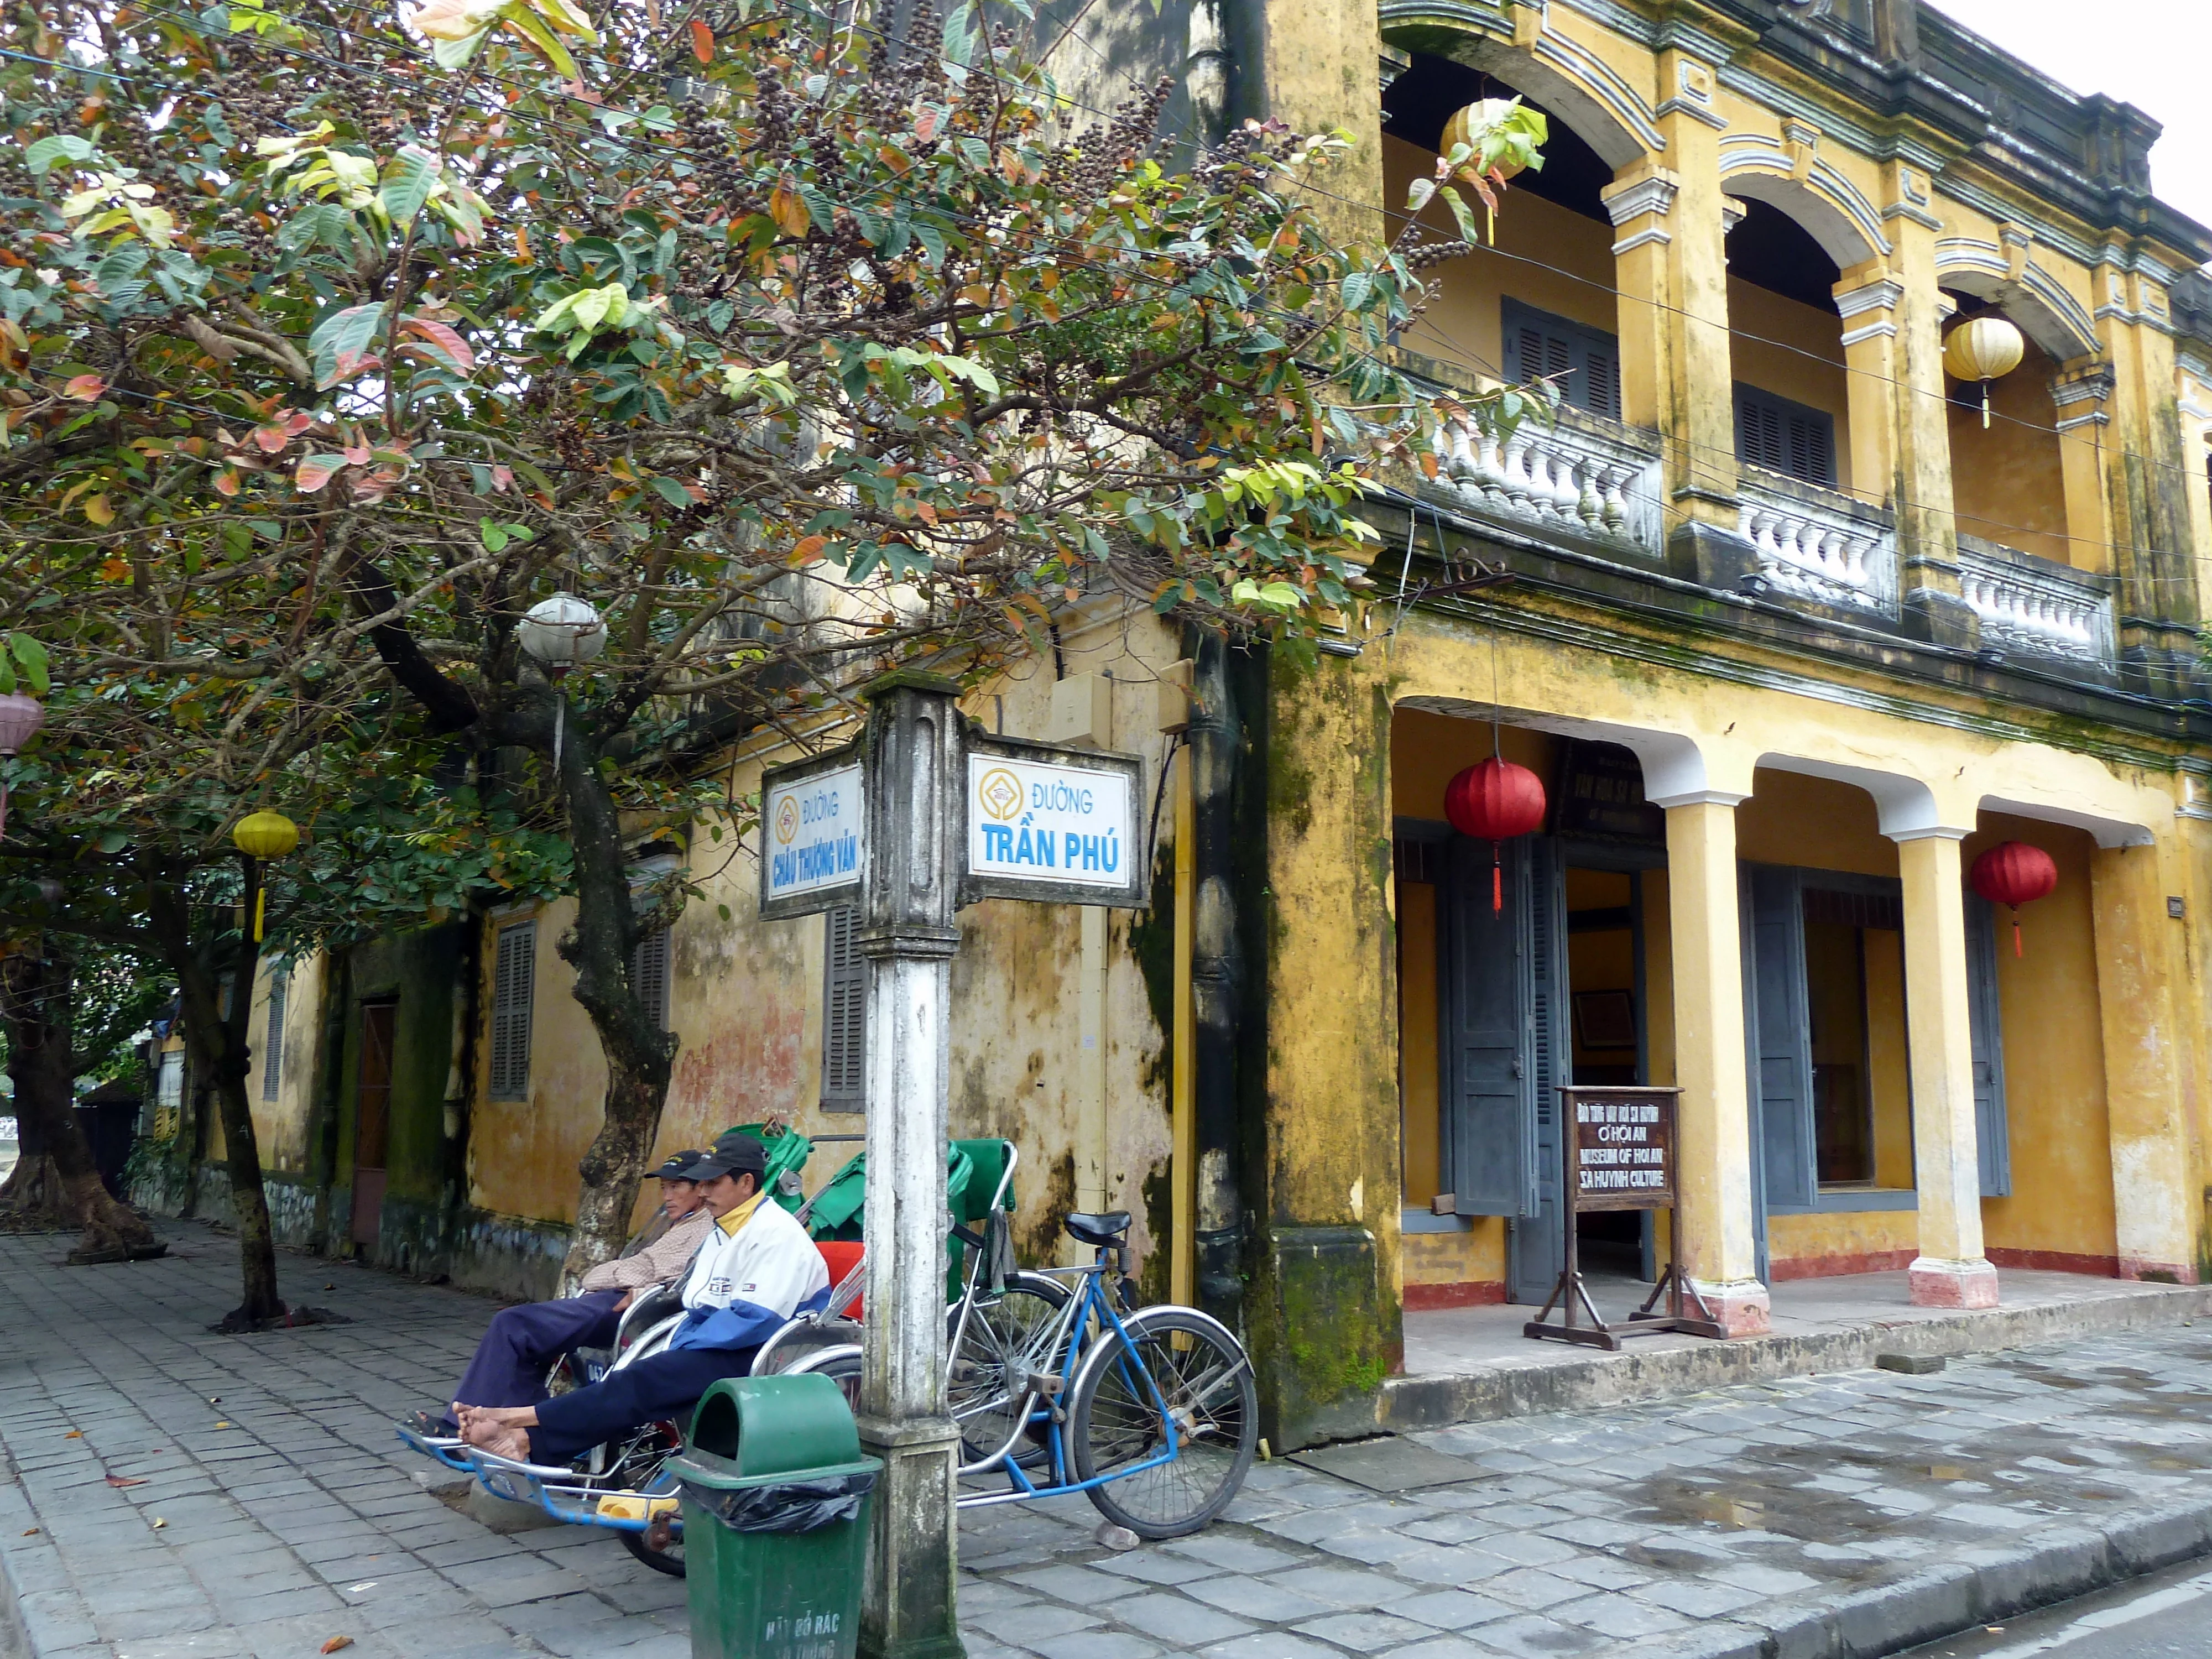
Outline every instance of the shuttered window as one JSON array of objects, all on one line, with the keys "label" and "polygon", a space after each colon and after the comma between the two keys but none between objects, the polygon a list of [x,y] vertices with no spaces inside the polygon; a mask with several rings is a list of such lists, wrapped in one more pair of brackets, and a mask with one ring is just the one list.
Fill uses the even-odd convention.
[{"label": "shuttered window", "polygon": [[498,932],[491,1020],[489,1094],[495,1100],[519,1100],[527,1098],[533,997],[536,923],[527,921],[502,927]]},{"label": "shuttered window", "polygon": [[261,1099],[265,1103],[279,1099],[281,1067],[283,1064],[284,1025],[287,1010],[289,975],[280,971],[271,976],[267,1002],[267,1022],[262,1058]]},{"label": "shuttered window", "polygon": [[658,1030],[665,1033],[670,1028],[669,984],[671,961],[671,935],[665,927],[642,939],[634,951],[630,969],[632,987]]},{"label": "shuttered window", "polygon": [[854,907],[842,907],[825,912],[825,956],[821,1108],[825,1111],[858,1112],[865,1104],[865,1038],[866,962],[857,949],[858,909]]},{"label": "shuttered window", "polygon": [[1832,418],[1829,415],[1741,384],[1735,390],[1738,459],[1742,462],[1814,485],[1833,489],[1837,482]]},{"label": "shuttered window", "polygon": [[1506,379],[1517,384],[1547,380],[1565,404],[1608,419],[1621,419],[1620,355],[1617,337],[1551,315],[1510,299],[1504,301],[1504,331]]}]

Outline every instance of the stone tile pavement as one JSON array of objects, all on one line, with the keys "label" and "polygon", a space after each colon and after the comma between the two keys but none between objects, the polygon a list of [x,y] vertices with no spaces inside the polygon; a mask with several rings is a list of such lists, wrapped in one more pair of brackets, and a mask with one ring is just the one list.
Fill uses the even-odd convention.
[{"label": "stone tile pavement", "polygon": [[[1415,1437],[1468,1465],[1464,1482],[1389,1494],[1282,1460],[1259,1468],[1227,1519],[1200,1536],[1117,1554],[1095,1543],[1096,1514],[1080,1499],[969,1512],[962,1523],[963,1625],[973,1659],[1144,1659],[1174,1652],[1223,1659],[1489,1659],[1603,1652],[1753,1653],[1772,1637],[1792,1653],[1875,1653],[2003,1611],[2212,1547],[2212,1322],[1955,1361],[1940,1376],[1867,1371],[1755,1384],[1606,1411],[1459,1425]],[[356,1324],[239,1339],[205,1330],[231,1300],[235,1264],[228,1238],[183,1227],[174,1259],[128,1267],[61,1270],[58,1240],[0,1239],[0,1560],[39,1659],[293,1659],[346,1634],[358,1659],[482,1659],[514,1655],[679,1656],[688,1652],[681,1583],[647,1572],[611,1535],[560,1527],[497,1536],[428,1489],[447,1479],[390,1439],[390,1418],[439,1396],[490,1311],[482,1299],[301,1256],[283,1260],[287,1295],[349,1313]]]}]

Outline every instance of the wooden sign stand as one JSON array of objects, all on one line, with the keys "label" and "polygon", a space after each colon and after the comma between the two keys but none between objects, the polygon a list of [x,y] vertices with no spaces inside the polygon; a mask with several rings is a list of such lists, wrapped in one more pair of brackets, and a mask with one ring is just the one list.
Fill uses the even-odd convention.
[{"label": "wooden sign stand", "polygon": [[[1536,1317],[1524,1324],[1524,1335],[1619,1351],[1624,1338],[1674,1331],[1719,1339],[1728,1334],[1680,1269],[1675,1132],[1680,1088],[1561,1086],[1562,1206],[1565,1228],[1564,1267],[1557,1285]],[[1585,1212],[1661,1208],[1669,1211],[1668,1258],[1650,1297],[1623,1325],[1608,1327],[1594,1306],[1579,1271],[1577,1217]],[[1664,1296],[1665,1312],[1654,1311]]]}]

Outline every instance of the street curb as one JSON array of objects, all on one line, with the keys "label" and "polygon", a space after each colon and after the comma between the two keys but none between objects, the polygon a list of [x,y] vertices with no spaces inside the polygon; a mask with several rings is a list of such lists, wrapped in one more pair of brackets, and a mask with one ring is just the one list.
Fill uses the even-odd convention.
[{"label": "street curb", "polygon": [[2197,1499],[2168,1510],[2138,1510],[2103,1522],[2073,1522],[2031,1534],[2014,1547],[1966,1550],[1960,1563],[1922,1571],[1902,1581],[1831,1597],[1809,1597],[1779,1604],[1765,1621],[1717,1620],[1674,1636],[1649,1638],[1621,1651],[1620,1659],[1875,1659],[2125,1583],[2161,1569],[2212,1555],[2212,1499]]},{"label": "street curb", "polygon": [[1871,1323],[1806,1334],[1776,1334],[1705,1342],[1685,1348],[1586,1354],[1534,1365],[1496,1365],[1454,1373],[1388,1378],[1376,1406],[1376,1426],[1386,1432],[1407,1432],[1526,1415],[1579,1412],[1741,1384],[1869,1369],[1882,1352],[1942,1357],[2063,1342],[2087,1335],[2172,1326],[2212,1312],[2212,1287],[2145,1284],[2090,1301],[1968,1311]]}]

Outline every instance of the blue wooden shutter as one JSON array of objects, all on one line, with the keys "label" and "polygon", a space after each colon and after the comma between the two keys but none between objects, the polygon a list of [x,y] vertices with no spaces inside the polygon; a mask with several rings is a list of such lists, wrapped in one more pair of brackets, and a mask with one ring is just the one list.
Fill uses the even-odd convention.
[{"label": "blue wooden shutter", "polygon": [[1504,301],[1504,332],[1506,379],[1517,383],[1548,379],[1565,404],[1615,421],[1621,416],[1620,352],[1616,336],[1553,316],[1510,299]]},{"label": "blue wooden shutter", "polygon": [[1997,947],[1994,907],[1971,891],[1966,896],[1966,956],[1968,967],[1970,1033],[1981,1194],[1985,1197],[2008,1196],[2011,1192],[2008,1133],[1997,970]]},{"label": "blue wooden shutter", "polygon": [[1817,1198],[1818,1186],[1801,882],[1796,869],[1751,865],[1746,869],[1743,912],[1747,991],[1745,1011],[1753,1112],[1753,1143],[1763,1166],[1765,1206],[1769,1212],[1811,1210]]},{"label": "blue wooden shutter", "polygon": [[1832,418],[1826,414],[1739,383],[1735,389],[1738,460],[1811,484],[1833,489],[1837,482]]},{"label": "blue wooden shutter", "polygon": [[631,987],[658,1030],[665,1033],[670,1030],[669,984],[672,941],[669,931],[664,927],[643,937],[635,948],[630,966]]},{"label": "blue wooden shutter", "polygon": [[535,922],[526,921],[498,929],[495,950],[488,1093],[495,1100],[527,1099],[534,983]]},{"label": "blue wooden shutter", "polygon": [[821,1107],[825,1111],[852,1112],[865,1109],[865,1027],[867,963],[857,950],[858,908],[847,905],[825,911],[824,985]]},{"label": "blue wooden shutter", "polygon": [[1508,847],[1503,913],[1493,912],[1491,844],[1455,836],[1450,845],[1448,872],[1447,1031],[1450,1097],[1447,1115],[1452,1190],[1459,1214],[1519,1216],[1534,1211],[1536,1200],[1525,1048],[1527,959],[1522,919],[1525,902],[1517,847]]},{"label": "blue wooden shutter", "polygon": [[1565,882],[1559,842],[1549,836],[1522,838],[1530,940],[1529,1039],[1532,1114],[1536,1133],[1536,1183],[1540,1197],[1556,1200],[1560,1173],[1560,1088],[1571,1083],[1572,1056]]},{"label": "blue wooden shutter", "polygon": [[267,1002],[266,1033],[262,1058],[261,1097],[265,1103],[280,1098],[284,1028],[287,1013],[289,984],[287,973],[280,970],[271,975]]}]

